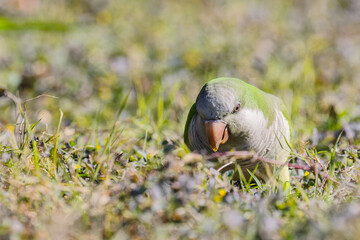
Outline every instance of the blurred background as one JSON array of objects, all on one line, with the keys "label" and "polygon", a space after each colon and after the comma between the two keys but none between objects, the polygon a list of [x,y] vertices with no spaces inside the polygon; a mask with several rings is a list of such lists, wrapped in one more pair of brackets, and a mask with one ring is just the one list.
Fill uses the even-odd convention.
[{"label": "blurred background", "polygon": [[[0,86],[25,100],[45,93],[58,98],[42,97],[31,101],[26,104],[29,119],[34,122],[42,118],[37,128],[55,130],[59,117],[59,108],[64,112],[64,124],[80,131],[95,127],[107,129],[113,124],[122,101],[129,94],[126,106],[120,117],[120,123],[129,131],[139,128],[149,134],[159,134],[180,140],[188,111],[202,85],[212,78],[224,76],[240,78],[283,99],[291,115],[295,142],[304,141],[313,133],[314,128],[322,131],[339,129],[346,123],[360,119],[360,1],[354,0],[283,0],[271,1],[203,0],[181,1],[147,0],[128,1],[122,0],[59,0],[53,1],[31,0],[0,0]],[[5,98],[0,98],[0,126],[16,123],[14,104]]]}]

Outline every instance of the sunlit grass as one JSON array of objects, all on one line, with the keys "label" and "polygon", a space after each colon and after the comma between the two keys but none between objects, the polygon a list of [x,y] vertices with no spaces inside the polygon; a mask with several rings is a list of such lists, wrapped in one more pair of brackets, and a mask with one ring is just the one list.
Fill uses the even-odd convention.
[{"label": "sunlit grass", "polygon": [[[106,2],[76,1],[70,4],[60,0],[58,4],[33,1],[5,1],[0,8],[0,176],[0,238],[69,239],[290,239],[356,239],[359,234],[359,134],[359,56],[357,11],[359,7],[356,1],[276,2],[220,1],[110,1]],[[183,132],[187,114],[204,82],[220,76],[237,77],[282,98],[288,108],[292,122],[292,139],[287,142],[291,150],[289,161],[292,187],[276,185],[276,170],[271,181],[263,183],[254,173],[241,168],[241,161],[247,157],[254,157],[253,153],[235,152],[213,158],[189,152],[183,141]],[[230,164],[239,171],[225,171]],[[231,180],[236,173],[238,181]]]}]

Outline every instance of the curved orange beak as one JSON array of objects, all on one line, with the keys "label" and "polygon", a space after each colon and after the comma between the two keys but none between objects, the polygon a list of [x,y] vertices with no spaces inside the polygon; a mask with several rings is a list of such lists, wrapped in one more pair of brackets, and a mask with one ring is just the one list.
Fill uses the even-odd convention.
[{"label": "curved orange beak", "polygon": [[227,123],[221,120],[207,120],[206,122],[205,120],[205,125],[206,133],[210,147],[212,148],[214,152],[216,152],[221,144],[223,144],[227,141],[229,137]]}]

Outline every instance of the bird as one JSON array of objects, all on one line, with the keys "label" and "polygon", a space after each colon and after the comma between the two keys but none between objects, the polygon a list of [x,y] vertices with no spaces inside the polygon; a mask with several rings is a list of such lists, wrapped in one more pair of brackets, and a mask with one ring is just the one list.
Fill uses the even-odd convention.
[{"label": "bird", "polygon": [[[290,128],[290,119],[286,107],[281,99],[271,94],[265,92],[246,82],[236,78],[220,77],[209,81],[203,86],[189,112],[185,126],[184,135],[184,142],[191,151],[196,151],[201,153],[210,154],[217,152],[240,151],[253,151],[260,157],[271,160],[275,162],[272,167],[277,171],[276,177],[278,182],[284,183],[289,183],[289,171],[286,163],[289,156]],[[253,161],[249,160],[240,168],[246,167],[244,173],[248,174],[246,170],[252,171],[256,170],[255,175],[265,181],[270,179],[268,164],[260,161]]]}]

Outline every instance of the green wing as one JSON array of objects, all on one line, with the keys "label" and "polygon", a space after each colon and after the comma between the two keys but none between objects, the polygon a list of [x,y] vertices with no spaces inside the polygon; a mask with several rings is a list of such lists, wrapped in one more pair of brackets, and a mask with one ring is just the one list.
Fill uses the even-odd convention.
[{"label": "green wing", "polygon": [[191,108],[188,114],[188,115],[184,131],[184,140],[187,146],[189,146],[188,134],[188,130],[192,119],[195,114],[197,114],[196,105],[196,103],[194,103]]}]

